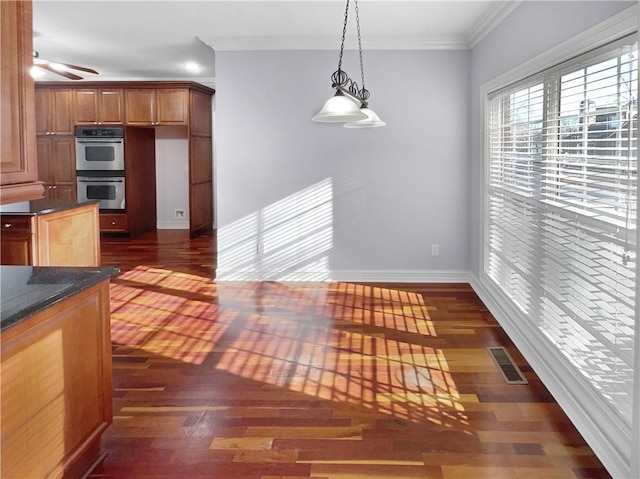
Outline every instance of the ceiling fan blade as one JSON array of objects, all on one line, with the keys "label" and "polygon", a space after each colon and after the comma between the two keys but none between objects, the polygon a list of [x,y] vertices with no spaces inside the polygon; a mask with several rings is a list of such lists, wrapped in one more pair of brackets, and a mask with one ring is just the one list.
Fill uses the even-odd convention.
[{"label": "ceiling fan blade", "polygon": [[94,74],[99,74],[96,70],[86,67],[79,66],[71,64],[59,62],[51,62],[54,63],[58,63],[68,68]]},{"label": "ceiling fan blade", "polygon": [[71,80],[81,80],[83,78],[70,72],[65,71],[52,68],[48,63],[42,63],[38,62],[35,66],[56,74],[60,75],[67,78]]}]

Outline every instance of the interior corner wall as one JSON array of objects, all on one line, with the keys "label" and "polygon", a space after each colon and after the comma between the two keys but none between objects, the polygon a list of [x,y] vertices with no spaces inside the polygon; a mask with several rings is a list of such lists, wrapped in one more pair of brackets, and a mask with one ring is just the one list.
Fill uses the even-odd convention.
[{"label": "interior corner wall", "polygon": [[[437,273],[469,271],[468,157],[469,51],[364,51],[366,87],[371,92],[370,105],[388,125],[382,128],[348,129],[336,124],[320,124],[310,120],[332,94],[330,75],[337,67],[337,51],[216,51],[216,174],[219,274],[232,271],[245,273],[243,279],[279,279],[288,271],[325,272],[334,279],[427,280]],[[346,51],[342,68],[360,84],[358,52]],[[432,255],[432,245],[439,245],[439,255]]]}]

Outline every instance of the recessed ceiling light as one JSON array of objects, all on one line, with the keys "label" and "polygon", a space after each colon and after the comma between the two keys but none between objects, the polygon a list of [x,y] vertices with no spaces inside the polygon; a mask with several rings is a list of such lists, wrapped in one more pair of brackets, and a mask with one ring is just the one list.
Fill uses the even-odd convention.
[{"label": "recessed ceiling light", "polygon": [[202,68],[198,63],[191,61],[189,61],[184,64],[184,68],[188,71],[194,73],[200,72]]}]

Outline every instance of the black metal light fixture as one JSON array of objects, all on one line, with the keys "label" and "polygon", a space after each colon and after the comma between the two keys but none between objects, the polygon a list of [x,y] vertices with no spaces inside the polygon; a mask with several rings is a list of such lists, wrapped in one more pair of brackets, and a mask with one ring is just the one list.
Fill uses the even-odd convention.
[{"label": "black metal light fixture", "polygon": [[352,128],[366,128],[384,126],[385,124],[368,106],[368,101],[370,94],[365,85],[359,16],[358,1],[354,0],[355,6],[362,89],[357,84],[342,69],[342,63],[350,0],[346,0],[346,5],[339,59],[338,68],[331,76],[332,86],[336,91],[335,95],[326,102],[320,112],[313,117],[312,121],[327,123],[344,123],[343,127]]}]

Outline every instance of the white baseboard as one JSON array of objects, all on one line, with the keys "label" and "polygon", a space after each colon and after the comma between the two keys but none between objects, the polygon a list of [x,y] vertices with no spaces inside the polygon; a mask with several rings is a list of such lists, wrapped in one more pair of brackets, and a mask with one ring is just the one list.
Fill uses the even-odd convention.
[{"label": "white baseboard", "polygon": [[172,229],[187,230],[189,229],[189,220],[173,220],[171,221],[158,221],[156,227],[160,230]]},{"label": "white baseboard", "polygon": [[277,271],[273,272],[263,271],[233,271],[217,270],[216,275],[216,281],[300,281],[331,282],[335,281],[348,282],[362,282],[366,283],[375,282],[404,283],[468,283],[471,277],[469,271],[412,270],[345,270],[323,271]]}]

